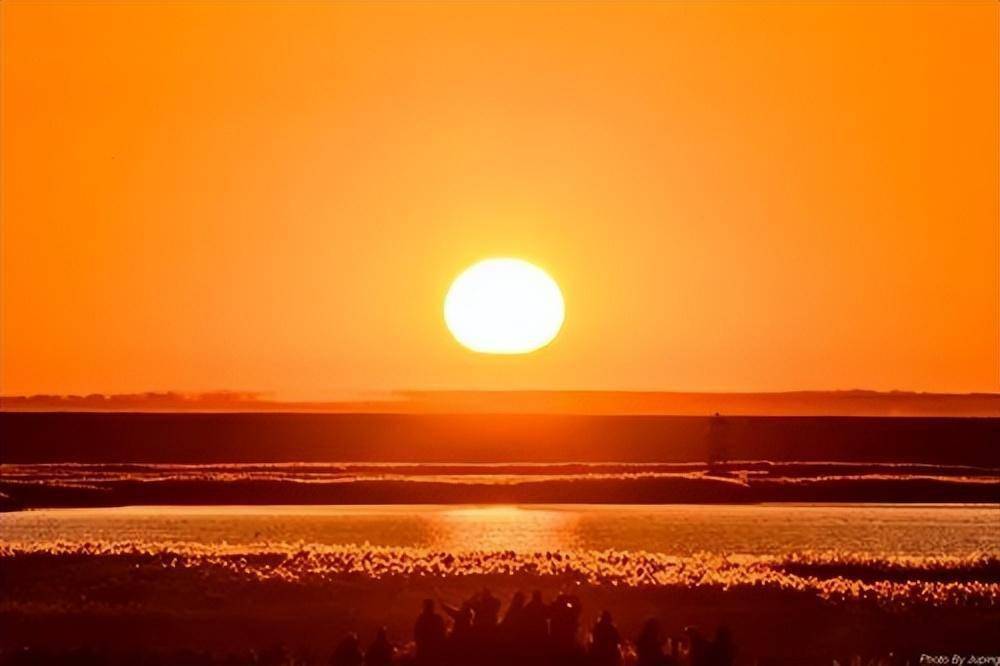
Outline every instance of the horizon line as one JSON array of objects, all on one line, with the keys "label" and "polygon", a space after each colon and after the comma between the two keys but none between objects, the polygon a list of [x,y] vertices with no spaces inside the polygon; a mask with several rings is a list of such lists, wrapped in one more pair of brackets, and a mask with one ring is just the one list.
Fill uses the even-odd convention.
[{"label": "horizon line", "polygon": [[377,394],[357,394],[355,398],[300,400],[280,399],[266,393],[231,391],[184,393],[175,391],[113,394],[45,394],[0,396],[0,412],[189,412],[389,414],[507,414],[689,416],[720,414],[731,416],[885,416],[1000,417],[1000,393],[941,393],[906,391],[844,390],[810,390],[771,392],[706,392],[574,390],[392,390]]}]

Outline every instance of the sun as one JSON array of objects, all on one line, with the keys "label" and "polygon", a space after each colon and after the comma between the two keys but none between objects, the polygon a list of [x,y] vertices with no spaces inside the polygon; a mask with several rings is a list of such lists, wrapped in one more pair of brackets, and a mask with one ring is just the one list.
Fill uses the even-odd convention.
[{"label": "sun", "polygon": [[513,258],[491,258],[476,263],[459,275],[452,284],[444,303],[444,316],[447,327],[462,345],[476,352],[495,354],[522,354],[534,351],[550,343],[558,333],[564,321],[565,309],[562,294],[556,282],[542,269],[524,260]]}]

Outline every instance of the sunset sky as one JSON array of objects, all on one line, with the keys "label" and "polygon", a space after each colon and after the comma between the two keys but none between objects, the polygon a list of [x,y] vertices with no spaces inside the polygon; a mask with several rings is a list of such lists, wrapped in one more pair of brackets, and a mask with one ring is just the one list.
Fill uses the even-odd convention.
[{"label": "sunset sky", "polygon": [[[440,3],[36,3],[2,2],[2,394],[256,389],[294,398],[395,389],[508,389],[769,390],[860,388],[947,391],[1000,391],[1000,210],[998,154],[998,3],[976,3]],[[524,356],[480,356],[458,345],[445,327],[441,306],[452,279],[477,259],[518,256],[547,270],[565,297],[565,325],[551,346]]]}]

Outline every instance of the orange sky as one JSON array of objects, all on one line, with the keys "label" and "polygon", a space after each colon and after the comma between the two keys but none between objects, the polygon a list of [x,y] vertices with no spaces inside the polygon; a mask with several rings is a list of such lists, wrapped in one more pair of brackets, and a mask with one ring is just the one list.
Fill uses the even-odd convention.
[{"label": "orange sky", "polygon": [[[998,265],[998,3],[671,3],[615,4],[31,3],[3,2],[2,393],[254,389],[292,397],[402,388],[770,390],[864,387],[941,391],[1000,391]],[[566,325],[551,347],[524,357],[483,357],[458,347],[445,328],[440,305],[451,279],[472,261],[494,255],[515,255],[541,264],[561,284],[566,300]]]}]

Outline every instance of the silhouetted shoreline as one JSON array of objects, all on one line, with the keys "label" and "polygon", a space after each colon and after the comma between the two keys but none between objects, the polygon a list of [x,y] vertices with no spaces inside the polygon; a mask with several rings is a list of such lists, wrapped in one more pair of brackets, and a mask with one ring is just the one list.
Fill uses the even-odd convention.
[{"label": "silhouetted shoreline", "polygon": [[994,446],[1000,439],[1000,418],[682,417],[530,415],[275,414],[261,413],[22,413],[0,412],[0,510],[45,507],[88,507],[168,504],[655,503],[866,502],[905,503],[1000,503],[1000,462]]},{"label": "silhouetted shoreline", "polygon": [[85,464],[0,465],[0,510],[146,505],[377,504],[739,504],[787,502],[830,503],[1000,503],[1000,469],[936,465],[846,463],[786,463],[751,461],[707,464],[507,464],[503,465],[363,464],[352,463],[259,465],[255,464],[207,465]]},{"label": "silhouetted shoreline", "polygon": [[994,417],[1000,417],[1000,394],[854,390],[763,392],[706,392],[559,390],[535,391],[412,390],[383,392],[333,400],[282,400],[268,394],[234,391],[185,393],[172,391],[119,394],[59,395],[22,395],[0,396],[0,409],[12,411],[63,412],[67,411],[182,412],[215,411],[289,413],[342,413],[449,414],[462,413],[634,415],[698,415],[724,413],[732,415],[785,416]]}]

